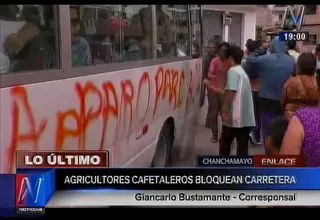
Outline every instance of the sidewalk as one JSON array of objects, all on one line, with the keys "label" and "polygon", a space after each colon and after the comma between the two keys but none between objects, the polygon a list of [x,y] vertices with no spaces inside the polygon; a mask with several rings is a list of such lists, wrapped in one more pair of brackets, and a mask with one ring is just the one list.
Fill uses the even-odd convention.
[{"label": "sidewalk", "polygon": [[[211,132],[210,129],[209,129],[204,126],[206,114],[207,112],[207,103],[202,107],[200,115],[197,122],[197,130],[195,140],[195,144],[192,156],[191,156],[187,159],[183,161],[179,161],[174,164],[174,166],[195,166],[195,159],[197,155],[218,155],[218,143],[212,143],[210,140],[211,136]],[[261,146],[257,146],[253,147],[249,147],[249,154],[251,155],[264,154],[264,148]],[[234,142],[232,149],[231,155],[235,155],[236,149],[236,143]]]}]

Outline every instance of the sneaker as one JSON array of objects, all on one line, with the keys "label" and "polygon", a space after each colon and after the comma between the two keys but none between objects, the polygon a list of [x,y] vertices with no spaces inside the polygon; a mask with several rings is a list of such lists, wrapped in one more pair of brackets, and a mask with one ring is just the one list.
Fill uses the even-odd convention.
[{"label": "sneaker", "polygon": [[249,142],[253,145],[257,145],[257,142],[252,132],[251,134],[250,132],[249,137]]},{"label": "sneaker", "polygon": [[213,143],[217,143],[218,142],[218,138],[214,137],[212,138],[211,139],[212,144]]}]

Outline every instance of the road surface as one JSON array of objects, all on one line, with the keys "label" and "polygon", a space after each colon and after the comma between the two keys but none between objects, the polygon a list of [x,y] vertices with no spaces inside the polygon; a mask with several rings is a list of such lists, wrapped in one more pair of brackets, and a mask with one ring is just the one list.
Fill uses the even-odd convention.
[{"label": "road surface", "polygon": [[[193,147],[193,152],[185,160],[175,161],[174,160],[173,166],[178,167],[191,167],[195,166],[195,159],[197,155],[218,155],[218,143],[212,143],[210,139],[211,137],[211,133],[210,129],[209,129],[204,126],[206,114],[207,112],[207,103],[202,107],[201,112],[197,121],[197,129],[194,148]],[[264,148],[261,146],[256,146],[252,147],[249,147],[249,154],[252,155],[259,155],[264,154]],[[235,143],[232,148],[232,152],[231,155],[235,155],[236,149]]]}]

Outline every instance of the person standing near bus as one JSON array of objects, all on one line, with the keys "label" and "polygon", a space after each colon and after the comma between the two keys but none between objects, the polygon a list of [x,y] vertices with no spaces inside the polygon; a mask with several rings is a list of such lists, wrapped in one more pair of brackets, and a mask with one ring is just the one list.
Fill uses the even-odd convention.
[{"label": "person standing near bus", "polygon": [[288,41],[287,44],[288,54],[293,57],[296,63],[297,63],[298,58],[300,54],[296,51],[296,41],[295,41],[291,40],[293,41]]},{"label": "person standing near bus", "polygon": [[[208,78],[209,67],[212,60],[214,58],[217,56],[217,43],[216,43],[211,40],[208,43],[207,48],[207,52],[205,56],[203,58],[203,69],[202,80],[204,80]],[[207,128],[211,128],[211,124],[212,110],[211,102],[208,102],[208,108],[205,125]],[[203,90],[201,96],[201,102],[200,106],[202,106],[204,102],[205,96],[205,87],[203,87]],[[210,95],[213,94],[208,92],[207,94],[208,100],[210,99]]]},{"label": "person standing near bus", "polygon": [[[248,74],[251,86],[253,98],[254,112],[256,123],[256,125],[250,133],[250,140],[251,144],[255,146],[260,145],[261,138],[261,134],[260,129],[261,128],[260,124],[260,120],[259,99],[259,89],[260,81],[259,76],[256,70],[252,69],[248,70],[246,68],[246,59],[243,59],[242,63],[241,64],[243,68],[246,72],[249,71],[253,71],[252,73]],[[253,53],[261,46],[260,42],[251,40],[248,40],[246,44],[246,55],[248,56]]]},{"label": "person standing near bus", "polygon": [[[306,160],[306,167],[320,167],[320,110],[320,104],[316,107],[310,107],[299,109],[291,118],[282,143],[280,151],[280,154],[285,155],[303,155]],[[318,73],[315,80],[317,80],[319,96],[320,96],[320,76]]]},{"label": "person standing near bus", "polygon": [[[262,133],[263,143],[265,143],[266,139],[266,134],[267,128],[272,119],[279,116],[283,115],[281,103],[282,91],[284,85],[287,80],[291,75],[295,73],[295,63],[294,59],[290,56],[286,54],[286,47],[285,42],[280,41],[278,36],[272,40],[270,50],[270,54],[262,55],[262,57],[260,52],[265,53],[265,49],[261,47],[254,53],[248,56],[246,60],[247,65],[247,69],[253,68],[254,71],[247,71],[248,75],[256,71],[259,74],[260,80],[259,99],[261,119],[261,129]],[[266,148],[266,155],[271,152]]]},{"label": "person standing near bus", "polygon": [[316,60],[314,56],[310,53],[302,53],[299,57],[297,63],[297,69],[296,76],[289,78],[286,82],[283,89],[281,103],[284,110],[284,115],[288,120],[298,110],[302,108],[307,107],[317,106],[320,98],[317,85],[316,79],[314,75],[316,67]]},{"label": "person standing near bus", "polygon": [[207,97],[210,97],[208,101],[212,107],[211,112],[211,125],[212,137],[211,141],[215,144],[218,140],[218,116],[221,110],[222,102],[222,96],[226,82],[227,78],[227,73],[230,67],[230,63],[229,62],[227,53],[229,46],[228,42],[223,42],[219,44],[218,51],[218,56],[213,59],[210,64],[208,74],[208,79],[204,81],[208,89],[208,93],[212,93]]},{"label": "person standing near bus", "polygon": [[244,52],[239,46],[230,46],[228,50],[229,60],[231,67],[227,73],[227,80],[224,95],[222,109],[222,132],[220,140],[219,156],[229,156],[230,154],[232,141],[236,138],[237,144],[237,156],[247,156],[248,154],[249,133],[255,125],[253,100],[250,82],[247,74],[242,67],[241,64]]}]

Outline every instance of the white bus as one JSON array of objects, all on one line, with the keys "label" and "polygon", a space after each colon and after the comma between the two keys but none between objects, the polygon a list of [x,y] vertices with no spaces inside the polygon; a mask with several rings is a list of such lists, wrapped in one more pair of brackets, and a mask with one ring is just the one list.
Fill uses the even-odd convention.
[{"label": "white bus", "polygon": [[98,150],[110,150],[110,167],[160,167],[169,166],[173,152],[187,153],[194,144],[196,118],[199,111],[199,100],[201,88],[201,59],[202,37],[201,22],[202,14],[200,5],[0,5],[0,12],[0,103],[0,173],[13,173],[15,168],[15,152],[21,150],[35,151]]}]

